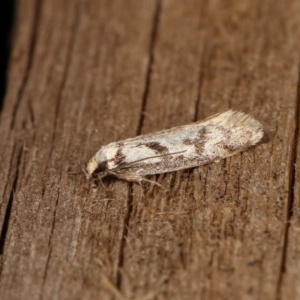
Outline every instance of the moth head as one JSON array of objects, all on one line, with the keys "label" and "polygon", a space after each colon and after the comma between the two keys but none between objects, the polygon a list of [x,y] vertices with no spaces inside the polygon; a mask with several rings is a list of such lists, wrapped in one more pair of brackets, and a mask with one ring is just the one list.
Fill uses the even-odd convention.
[{"label": "moth head", "polygon": [[87,178],[87,179],[96,178],[100,179],[104,177],[108,174],[107,163],[107,161],[105,161],[99,162],[94,155],[88,162],[85,169],[85,174]]}]

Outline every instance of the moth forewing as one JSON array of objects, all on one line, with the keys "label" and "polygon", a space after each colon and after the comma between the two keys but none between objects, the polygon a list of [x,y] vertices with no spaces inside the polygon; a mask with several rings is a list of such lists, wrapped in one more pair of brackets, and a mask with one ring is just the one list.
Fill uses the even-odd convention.
[{"label": "moth forewing", "polygon": [[258,143],[263,138],[263,127],[257,120],[246,114],[229,110],[223,113],[212,116],[206,120],[153,133],[146,134],[112,143],[101,147],[93,157],[89,161],[86,168],[87,178],[97,177],[102,178],[108,175],[113,175],[125,180],[141,182],[144,178],[144,176],[169,172],[200,166],[212,162],[217,161],[240,152]]}]

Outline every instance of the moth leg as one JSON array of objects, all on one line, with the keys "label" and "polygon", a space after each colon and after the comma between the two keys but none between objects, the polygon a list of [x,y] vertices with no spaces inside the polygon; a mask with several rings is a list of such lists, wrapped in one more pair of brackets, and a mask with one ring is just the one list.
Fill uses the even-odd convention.
[{"label": "moth leg", "polygon": [[163,186],[156,181],[147,179],[148,178],[143,177],[143,181],[153,184],[161,188],[163,188]]},{"label": "moth leg", "polygon": [[115,176],[120,179],[128,181],[135,182],[141,185],[143,181],[144,182],[148,182],[156,185],[160,187],[162,187],[158,182],[154,181],[148,179],[143,176],[139,175],[135,173],[125,172],[125,173],[118,174],[120,173],[114,173]]},{"label": "moth leg", "polygon": [[104,189],[105,187],[105,186],[102,179],[104,177],[99,177],[97,181],[97,183],[101,183],[100,184]]}]

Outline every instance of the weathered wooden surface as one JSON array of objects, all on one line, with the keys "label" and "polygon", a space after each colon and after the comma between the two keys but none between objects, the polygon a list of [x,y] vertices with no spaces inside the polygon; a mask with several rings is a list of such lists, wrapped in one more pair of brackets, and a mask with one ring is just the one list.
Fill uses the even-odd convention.
[{"label": "weathered wooden surface", "polygon": [[[8,77],[7,91],[1,116],[0,181],[0,298],[5,299],[300,299],[300,186],[299,103],[300,1],[246,0],[133,1],[59,0],[18,0]],[[113,181],[94,193],[82,174],[75,174],[100,145],[116,140],[201,119],[229,108],[237,109],[252,114],[264,124],[269,134],[269,142],[219,163],[195,169],[154,177],[165,189]]]}]

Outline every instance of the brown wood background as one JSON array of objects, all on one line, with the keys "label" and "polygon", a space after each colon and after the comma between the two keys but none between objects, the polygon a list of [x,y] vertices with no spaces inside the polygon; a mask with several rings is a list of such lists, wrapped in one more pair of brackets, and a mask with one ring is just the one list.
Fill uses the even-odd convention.
[{"label": "brown wood background", "polygon": [[[11,53],[7,77],[7,90],[1,115],[0,180],[0,299],[277,299],[300,299],[300,187],[299,183],[300,161],[299,128],[300,0],[190,0],[186,1],[160,0],[17,0]],[[269,141],[237,156],[204,167],[152,177],[166,188],[154,188],[147,184],[141,186],[117,180],[108,182],[105,189],[100,187],[94,192],[82,173],[74,175],[102,144],[140,134],[187,123],[224,111],[230,108],[250,113],[263,123],[270,137]]]}]

